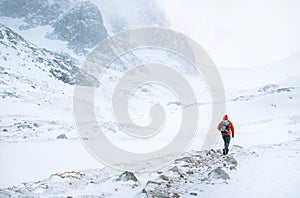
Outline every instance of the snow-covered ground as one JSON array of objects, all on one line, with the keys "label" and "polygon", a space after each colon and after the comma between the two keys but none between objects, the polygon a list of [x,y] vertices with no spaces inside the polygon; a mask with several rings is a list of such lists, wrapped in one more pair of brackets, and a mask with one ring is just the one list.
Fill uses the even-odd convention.
[{"label": "snow-covered ground", "polygon": [[122,197],[126,194],[126,197],[195,197],[216,197],[220,196],[229,197],[298,197],[297,187],[300,183],[299,175],[300,171],[298,167],[299,163],[300,139],[280,144],[253,146],[249,148],[244,148],[237,146],[233,147],[229,156],[224,157],[220,150],[200,152],[191,150],[190,152],[185,153],[172,164],[160,170],[146,173],[118,172],[108,168],[83,170],[79,171],[68,171],[60,173],[52,174],[49,178],[32,182],[23,183],[19,185],[1,190],[1,196],[48,196],[52,197],[81,196]]},{"label": "snow-covered ground", "polygon": [[299,157],[300,153],[300,139],[298,139],[284,143],[267,145],[251,146],[246,149],[249,153],[234,154],[239,164],[237,170],[231,174],[231,179],[228,185],[212,186],[207,187],[201,195],[201,197],[213,197],[225,195],[225,197],[298,197],[299,192],[297,189],[300,183]]},{"label": "snow-covered ground", "polygon": [[[76,133],[72,107],[73,84],[63,83],[61,79],[49,73],[51,67],[64,72],[72,83],[72,73],[59,67],[46,64],[48,60],[64,61],[59,55],[37,47],[20,38],[17,45],[13,43],[18,36],[14,35],[10,41],[6,35],[0,44],[0,171],[0,196],[78,196],[85,195],[122,197],[125,192],[128,197],[160,196],[158,195],[190,197],[196,196],[203,197],[297,197],[300,180],[300,138],[300,74],[298,69],[300,62],[300,55],[296,54],[284,60],[264,66],[246,69],[230,68],[220,68],[225,87],[227,112],[236,129],[236,134],[231,143],[231,154],[227,157],[222,156],[219,150],[223,143],[221,137],[212,147],[212,151],[200,151],[211,113],[211,106],[202,78],[184,74],[196,91],[199,101],[200,114],[205,116],[200,122],[199,132],[188,152],[166,167],[156,171],[144,173],[134,173],[138,181],[128,181],[126,177],[118,177],[123,173],[106,167],[91,156],[81,143],[80,137]],[[181,105],[172,93],[158,86],[146,86],[134,93],[131,103],[131,113],[136,122],[144,124],[149,122],[148,110],[153,102],[161,102],[171,116],[164,135],[152,139],[149,145],[145,147],[145,142],[122,136],[119,130],[111,120],[109,104],[111,89],[122,74],[109,69],[96,95],[101,103],[97,104],[96,111],[100,112],[97,116],[108,137],[124,149],[140,149],[146,151],[157,148],[169,142],[177,126],[175,121]],[[143,59],[151,58],[166,60],[167,55],[160,53],[135,53]],[[172,59],[168,63],[181,72],[180,61]],[[218,133],[217,129],[208,133]],[[141,56],[148,54],[147,58]]]}]

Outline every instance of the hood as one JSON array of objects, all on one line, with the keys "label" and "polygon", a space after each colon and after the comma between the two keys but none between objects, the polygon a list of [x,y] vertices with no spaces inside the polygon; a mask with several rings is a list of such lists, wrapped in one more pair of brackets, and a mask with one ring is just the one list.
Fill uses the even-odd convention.
[{"label": "hood", "polygon": [[223,118],[223,120],[228,120],[228,115],[226,113]]}]

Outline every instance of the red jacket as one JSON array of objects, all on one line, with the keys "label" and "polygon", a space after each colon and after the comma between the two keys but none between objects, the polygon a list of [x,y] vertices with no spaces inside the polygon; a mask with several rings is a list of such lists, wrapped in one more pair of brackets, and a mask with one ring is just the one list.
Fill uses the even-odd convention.
[{"label": "red jacket", "polygon": [[[231,131],[227,132],[222,132],[221,130],[222,136],[227,135],[234,137],[234,127],[232,122],[228,120],[228,115],[226,113],[223,118],[223,120],[227,120],[229,121],[229,130]],[[220,132],[222,126],[222,122],[220,122],[217,127],[217,128]]]}]

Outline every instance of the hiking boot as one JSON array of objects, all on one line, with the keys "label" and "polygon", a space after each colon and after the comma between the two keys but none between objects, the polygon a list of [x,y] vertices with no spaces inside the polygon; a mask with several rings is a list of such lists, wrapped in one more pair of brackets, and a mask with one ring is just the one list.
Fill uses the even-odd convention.
[{"label": "hiking boot", "polygon": [[229,149],[226,149],[225,154],[227,155],[229,151]]}]

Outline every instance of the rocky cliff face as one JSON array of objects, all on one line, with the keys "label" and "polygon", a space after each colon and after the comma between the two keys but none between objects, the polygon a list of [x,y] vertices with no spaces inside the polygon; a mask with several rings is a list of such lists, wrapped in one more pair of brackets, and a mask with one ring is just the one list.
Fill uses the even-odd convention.
[{"label": "rocky cliff face", "polygon": [[21,25],[18,29],[30,29],[39,26],[44,26],[49,25],[53,28],[52,31],[47,33],[46,37],[52,39],[56,39],[68,42],[68,47],[78,54],[86,54],[90,48],[94,47],[102,40],[107,37],[107,31],[103,24],[102,15],[96,6],[92,3],[88,1],[56,0],[51,1],[45,0],[34,0],[30,1],[16,0],[13,1],[9,0],[0,1],[0,16],[15,18],[23,18],[26,25]]},{"label": "rocky cliff face", "polygon": [[[24,23],[16,27],[20,30],[28,30],[42,26],[51,26],[45,37],[48,39],[66,41],[67,47],[77,54],[84,56],[93,48],[110,34],[114,34],[127,29],[149,26],[169,27],[169,23],[163,9],[159,5],[156,1],[140,0],[130,0],[126,1],[114,0],[104,0],[100,1],[92,0],[32,0],[28,1],[20,0],[2,0],[0,3],[0,17],[6,17],[16,19],[22,19]],[[9,27],[11,24],[4,24]]]}]

